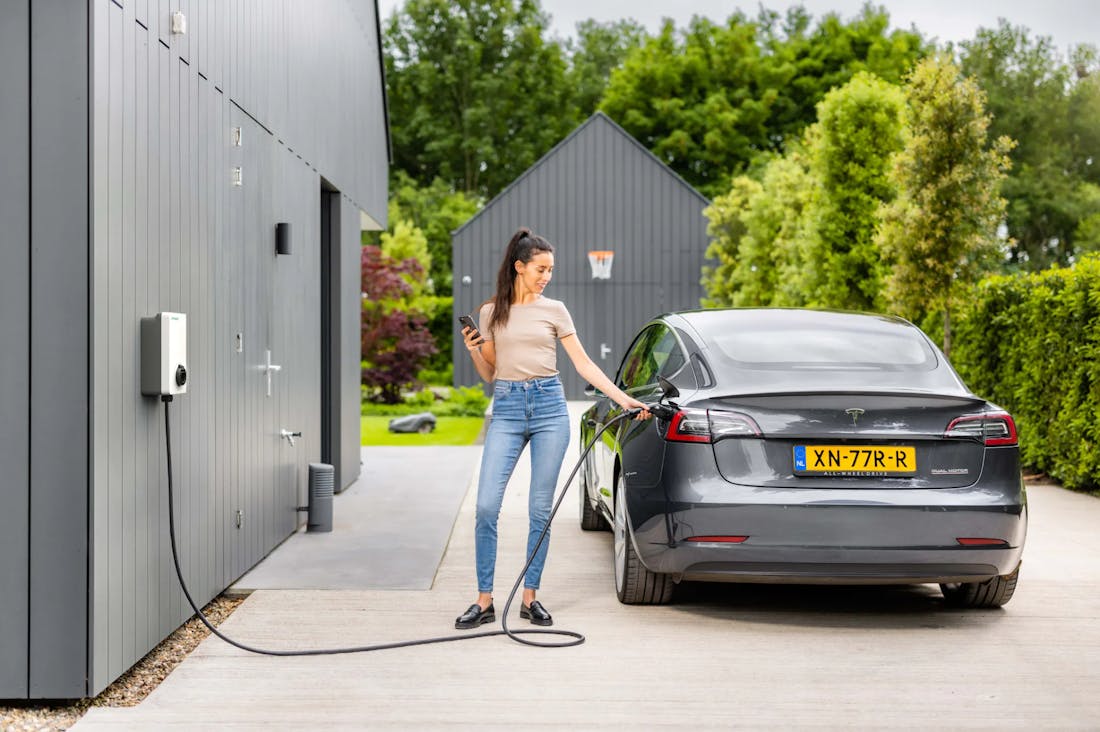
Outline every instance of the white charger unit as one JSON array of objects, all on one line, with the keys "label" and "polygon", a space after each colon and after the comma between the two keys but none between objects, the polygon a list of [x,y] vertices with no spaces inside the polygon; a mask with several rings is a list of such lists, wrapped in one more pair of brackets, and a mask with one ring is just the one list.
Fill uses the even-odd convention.
[{"label": "white charger unit", "polygon": [[141,393],[147,396],[172,396],[186,393],[188,377],[187,364],[186,339],[187,315],[182,313],[162,312],[154,316],[141,319]]}]

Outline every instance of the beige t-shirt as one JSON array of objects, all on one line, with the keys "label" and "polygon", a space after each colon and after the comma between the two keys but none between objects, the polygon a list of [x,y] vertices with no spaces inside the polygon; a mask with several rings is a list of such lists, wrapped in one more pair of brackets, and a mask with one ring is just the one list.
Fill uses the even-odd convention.
[{"label": "beige t-shirt", "polygon": [[511,306],[507,324],[492,334],[488,329],[489,319],[494,307],[492,303],[485,303],[479,311],[479,329],[487,341],[495,341],[496,365],[496,379],[511,381],[519,381],[556,375],[557,341],[576,332],[571,316],[563,303],[543,296],[531,303]]}]

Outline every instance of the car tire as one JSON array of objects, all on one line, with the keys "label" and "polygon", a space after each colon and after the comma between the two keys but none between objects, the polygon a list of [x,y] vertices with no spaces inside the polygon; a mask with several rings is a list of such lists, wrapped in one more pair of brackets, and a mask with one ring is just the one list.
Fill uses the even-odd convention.
[{"label": "car tire", "polygon": [[428,434],[434,431],[435,427],[433,423],[425,421],[419,424],[417,430],[418,434]]},{"label": "car tire", "polygon": [[1016,587],[1019,573],[1019,565],[1013,572],[1007,575],[997,576],[983,582],[967,583],[941,583],[940,587],[946,604],[953,607],[970,608],[995,608],[1003,606],[1012,598]]},{"label": "car tire", "polygon": [[583,466],[580,472],[578,483],[578,491],[580,498],[580,528],[585,531],[605,531],[611,528],[604,517],[599,511],[592,508],[589,498],[587,474],[587,467]]},{"label": "car tire", "polygon": [[624,480],[621,475],[616,479],[614,522],[613,530],[614,538],[614,574],[617,597],[621,603],[635,605],[657,605],[666,604],[671,601],[675,584],[670,576],[649,571],[642,563],[634,549],[631,531],[626,516],[624,489]]}]

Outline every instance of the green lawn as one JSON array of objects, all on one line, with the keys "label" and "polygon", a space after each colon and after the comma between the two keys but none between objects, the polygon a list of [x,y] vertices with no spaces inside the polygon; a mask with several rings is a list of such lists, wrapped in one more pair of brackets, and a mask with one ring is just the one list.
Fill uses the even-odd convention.
[{"label": "green lawn", "polygon": [[480,432],[484,419],[480,417],[438,417],[435,431],[428,434],[395,434],[388,431],[389,416],[362,416],[361,421],[362,446],[461,446],[472,445]]}]

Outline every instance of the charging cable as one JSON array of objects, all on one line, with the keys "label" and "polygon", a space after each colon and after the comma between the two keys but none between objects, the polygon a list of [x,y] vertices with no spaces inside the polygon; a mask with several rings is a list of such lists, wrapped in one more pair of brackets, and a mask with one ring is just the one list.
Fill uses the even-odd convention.
[{"label": "charging cable", "polygon": [[[525,574],[547,534],[568,488],[590,450],[605,430],[623,419],[636,416],[641,410],[637,408],[624,411],[610,420],[599,429],[582,452],[553,507],[546,524],[508,596],[501,620],[502,630],[497,630],[344,648],[291,650],[274,650],[257,648],[237,641],[220,632],[205,616],[192,597],[185,583],[179,559],[175,533],[171,439],[168,403],[172,401],[172,395],[163,395],[167,457],[169,521],[169,533],[174,567],[183,593],[194,612],[211,633],[232,646],[252,653],[274,656],[309,656],[349,654],[466,640],[502,635],[522,644],[541,647],[569,647],[585,643],[585,636],[575,631],[542,629],[511,630],[508,626],[509,611]],[[566,636],[569,640],[558,642],[540,641],[519,637],[523,635],[551,635]],[[660,416],[666,408],[662,405],[647,405],[647,409]]]}]

